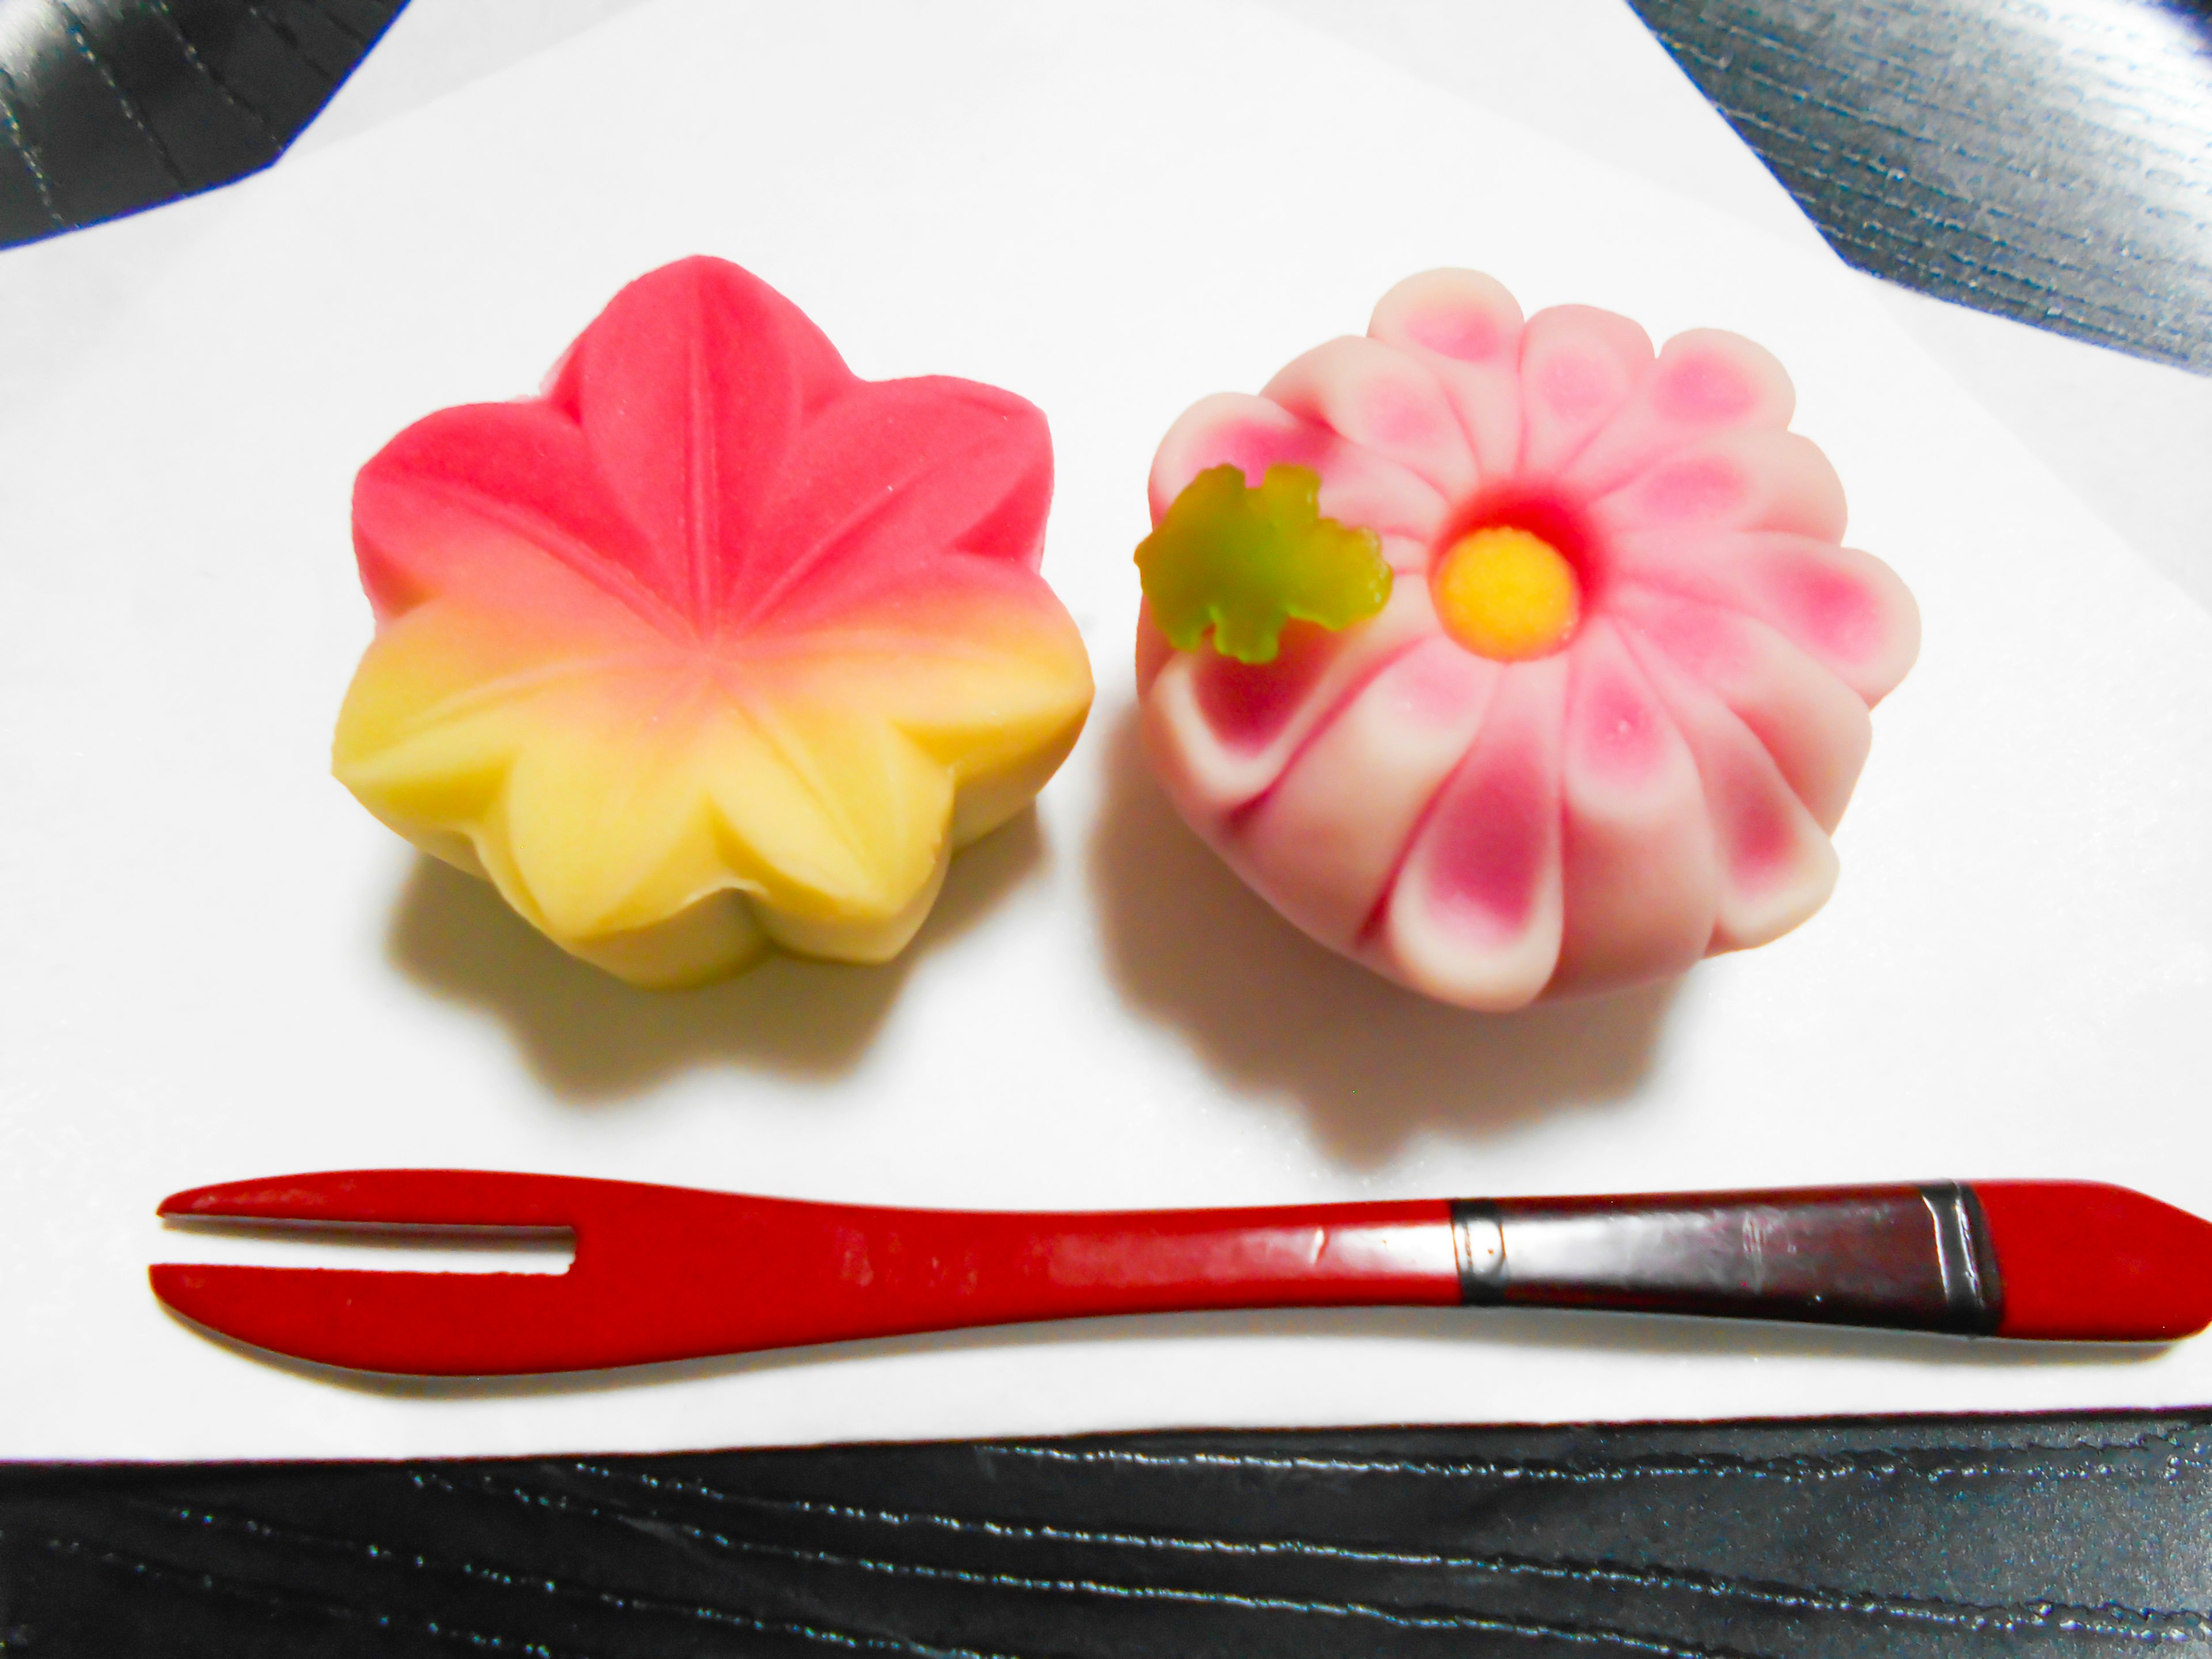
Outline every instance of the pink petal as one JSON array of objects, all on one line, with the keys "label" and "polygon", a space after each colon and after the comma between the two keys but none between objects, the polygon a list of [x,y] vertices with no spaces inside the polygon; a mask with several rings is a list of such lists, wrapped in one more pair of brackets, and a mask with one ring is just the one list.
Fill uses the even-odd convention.
[{"label": "pink petal", "polygon": [[1480,483],[1501,480],[1510,475],[1519,454],[1521,421],[1518,361],[1522,319],[1518,304],[1504,287],[1487,276],[1463,270],[1437,270],[1409,277],[1389,290],[1377,304],[1370,324],[1370,336],[1412,350],[1431,369],[1447,392],[1474,453]]},{"label": "pink petal", "polygon": [[1561,744],[1568,666],[1563,655],[1506,667],[1467,759],[1446,783],[1410,848],[1371,948],[1386,969],[1427,994],[1474,1008],[1498,1012],[1523,1006],[1541,994],[1559,963],[1563,925],[1560,791]]},{"label": "pink petal", "polygon": [[1755,343],[1723,331],[1696,330],[1674,337],[1662,349],[1651,373],[1640,381],[1635,393],[1570,465],[1565,482],[1589,497],[1617,489],[1669,455],[1704,437],[1729,430],[1782,431],[1794,411],[1794,389],[1778,360]]},{"label": "pink petal", "polygon": [[1815,445],[1798,434],[1764,428],[1725,432],[1683,448],[1595,504],[1591,514],[1593,525],[1613,539],[1666,532],[1784,532],[1838,542],[1847,517],[1842,488],[1832,468]]},{"label": "pink petal", "polygon": [[1794,410],[1794,388],[1780,362],[1762,347],[1743,337],[1717,329],[1691,330],[1668,341],[1646,392],[1659,418],[1704,431],[1740,425],[1785,428]]},{"label": "pink petal", "polygon": [[1711,949],[1747,948],[1768,942],[1802,923],[1825,902],[1836,880],[1837,861],[1832,847],[1759,739],[1713,693],[1697,684],[1654,647],[1624,635],[1639,666],[1675,721],[1697,764],[1719,853],[1721,882],[1717,918]]},{"label": "pink petal", "polygon": [[1720,900],[1720,873],[1713,828],[1694,760],[1679,730],[1609,620],[1600,617],[1587,623],[1572,644],[1562,774],[1564,828],[1564,927],[1555,992],[1601,989],[1684,971],[1704,955],[1714,933]]},{"label": "pink petal", "polygon": [[1900,681],[1917,655],[1920,631],[1917,605],[1897,574],[1872,555],[1809,537],[1771,532],[1716,537],[1668,535],[1622,538],[1615,546],[1613,567],[1616,579],[1726,606],[1765,622],[1831,670],[1872,707]]},{"label": "pink petal", "polygon": [[731,574],[723,602],[730,616],[753,623],[775,615],[785,626],[838,613],[870,591],[928,570],[943,553],[959,552],[1036,569],[1052,490],[1052,453],[1044,418],[1036,407],[1010,392],[956,379],[930,377],[882,383],[857,382],[809,418],[790,445],[744,562]]},{"label": "pink petal", "polygon": [[1646,332],[1632,319],[1586,305],[1546,308],[1529,319],[1522,336],[1519,368],[1523,421],[1520,472],[1529,479],[1557,475],[1622,410],[1652,368],[1655,352]]},{"label": "pink petal", "polygon": [[855,382],[830,343],[797,308],[750,274],[723,261],[694,257],[653,271],[623,289],[571,349],[547,392],[550,404],[578,422],[603,485],[654,551],[654,584],[664,598],[703,628],[713,618],[728,568],[743,568],[763,505],[778,486],[782,466],[805,419]]},{"label": "pink petal", "polygon": [[1310,739],[1278,782],[1232,830],[1234,857],[1241,873],[1289,919],[1321,941],[1340,950],[1351,950],[1381,898],[1424,811],[1443,781],[1466,753],[1503,670],[1441,636],[1429,639],[1395,659],[1338,708]]},{"label": "pink petal", "polygon": [[1411,471],[1449,499],[1470,492],[1476,483],[1474,457],[1465,434],[1435,374],[1411,352],[1364,337],[1343,337],[1308,352],[1278,374],[1261,394],[1302,418],[1332,428],[1340,435]]},{"label": "pink petal", "polygon": [[1831,834],[1839,821],[1871,745],[1872,728],[1866,702],[1829,670],[1764,624],[1735,611],[1642,589],[1621,593],[1610,609],[1624,628],[1665,653],[1680,669],[1714,692],[1759,739],[1816,822]]},{"label": "pink petal", "polygon": [[389,619],[431,598],[468,589],[501,597],[500,604],[526,604],[522,595],[558,582],[609,596],[664,628],[681,624],[681,614],[666,599],[657,550],[631,526],[604,485],[574,424],[542,401],[449,408],[416,422],[390,441],[357,475],[353,505],[356,545],[364,586],[380,619]]},{"label": "pink petal", "polygon": [[1203,398],[1180,416],[1162,441],[1152,467],[1148,490],[1153,522],[1158,525],[1174,500],[1199,472],[1224,463],[1238,466],[1249,486],[1257,486],[1272,464],[1310,467],[1321,477],[1320,512],[1340,523],[1425,543],[1436,534],[1445,513],[1444,499],[1429,484],[1405,467],[1348,441],[1327,428],[1299,418],[1269,399],[1240,393],[1219,393]]},{"label": "pink petal", "polygon": [[1144,703],[1142,733],[1154,770],[1188,820],[1208,834],[1219,834],[1226,818],[1273,785],[1298,750],[1338,705],[1408,647],[1437,631],[1425,586],[1401,580],[1381,615],[1338,633],[1297,622],[1284,629],[1279,654],[1272,663],[1248,666],[1206,647],[1174,653],[1160,665]]}]

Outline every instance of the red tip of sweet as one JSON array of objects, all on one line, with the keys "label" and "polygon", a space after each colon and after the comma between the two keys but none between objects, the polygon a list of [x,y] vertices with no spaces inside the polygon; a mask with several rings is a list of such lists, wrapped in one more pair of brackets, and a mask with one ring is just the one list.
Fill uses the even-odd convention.
[{"label": "red tip of sweet", "polygon": [[2054,1182],[1978,1182],[1973,1188],[1987,1221],[2002,1285],[2003,1309],[1996,1335],[2021,1339],[2158,1341],[2194,1334],[2212,1322],[2212,1223],[2133,1191],[2105,1183]]}]

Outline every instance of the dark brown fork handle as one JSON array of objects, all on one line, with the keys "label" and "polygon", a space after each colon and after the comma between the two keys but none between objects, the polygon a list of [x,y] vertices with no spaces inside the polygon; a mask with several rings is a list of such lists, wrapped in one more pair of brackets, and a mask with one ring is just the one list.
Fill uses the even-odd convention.
[{"label": "dark brown fork handle", "polygon": [[1655,1196],[1455,1201],[1450,1208],[1463,1302],[1664,1312],[1983,1334],[1995,1333],[2003,1315],[2002,1289],[1986,1224],[1971,1187],[1949,1181],[1924,1184]]}]

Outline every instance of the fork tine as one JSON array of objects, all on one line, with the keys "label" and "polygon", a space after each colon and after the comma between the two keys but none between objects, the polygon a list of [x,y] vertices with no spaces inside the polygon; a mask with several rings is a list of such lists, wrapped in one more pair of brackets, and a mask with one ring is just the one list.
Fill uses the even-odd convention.
[{"label": "fork tine", "polygon": [[152,1288],[160,1301],[189,1321],[251,1346],[325,1364],[378,1372],[464,1376],[586,1369],[618,1361],[596,1351],[605,1344],[563,1313],[571,1292],[565,1275],[452,1273],[172,1264],[159,1264],[149,1270]]},{"label": "fork tine", "polygon": [[158,1206],[163,1217],[347,1225],[567,1228],[575,1240],[575,1257],[566,1273],[464,1273],[162,1263],[149,1269],[155,1295],[181,1316],[222,1334],[280,1353],[348,1368],[428,1375],[497,1375],[603,1368],[731,1352],[838,1333],[822,1325],[821,1297],[793,1290],[763,1297],[739,1266],[794,1251],[805,1261],[838,1261],[833,1250],[794,1243],[798,1218],[848,1215],[832,1207],[597,1179],[447,1170],[362,1170],[277,1177],[179,1192]]},{"label": "fork tine", "polygon": [[[455,1376],[580,1369],[628,1361],[638,1346],[636,1333],[587,1316],[601,1281],[592,1273],[472,1273],[172,1264],[154,1265],[149,1276],[156,1297],[186,1319],[246,1344],[314,1362],[367,1370]],[[384,1170],[319,1173],[205,1186],[170,1195],[157,1208],[164,1218],[432,1228],[489,1227],[567,1228],[576,1237],[577,1264],[585,1261],[586,1232],[620,1254],[622,1236],[651,1216],[653,1188],[586,1179],[474,1171]],[[650,1233],[630,1243],[650,1248]]]},{"label": "fork tine", "polygon": [[211,1185],[180,1192],[163,1200],[156,1212],[165,1217],[398,1225],[570,1227],[604,1211],[621,1183],[557,1176],[434,1170],[385,1170],[318,1173]]}]

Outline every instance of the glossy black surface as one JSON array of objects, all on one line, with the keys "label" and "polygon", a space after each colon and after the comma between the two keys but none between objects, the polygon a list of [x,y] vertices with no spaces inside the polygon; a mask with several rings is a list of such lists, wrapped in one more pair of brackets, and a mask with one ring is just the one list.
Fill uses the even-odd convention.
[{"label": "glossy black surface", "polygon": [[274,161],[329,98],[400,10],[404,0],[0,0],[0,247],[147,209],[234,179]]},{"label": "glossy black surface", "polygon": [[0,1470],[0,1651],[58,1659],[299,1659],[303,1656],[526,1655],[562,1659],[844,1654],[1316,1659],[1321,1656],[2082,1655],[2198,1651],[2212,1639],[2212,1552],[2202,1541],[2212,1501],[2212,1414],[2164,1417],[1217,1435],[500,1463]]},{"label": "glossy black surface", "polygon": [[1844,258],[1864,270],[1937,296],[2162,361],[2212,373],[2212,3],[2191,0],[1630,0],[1691,77],[1772,169]]}]

